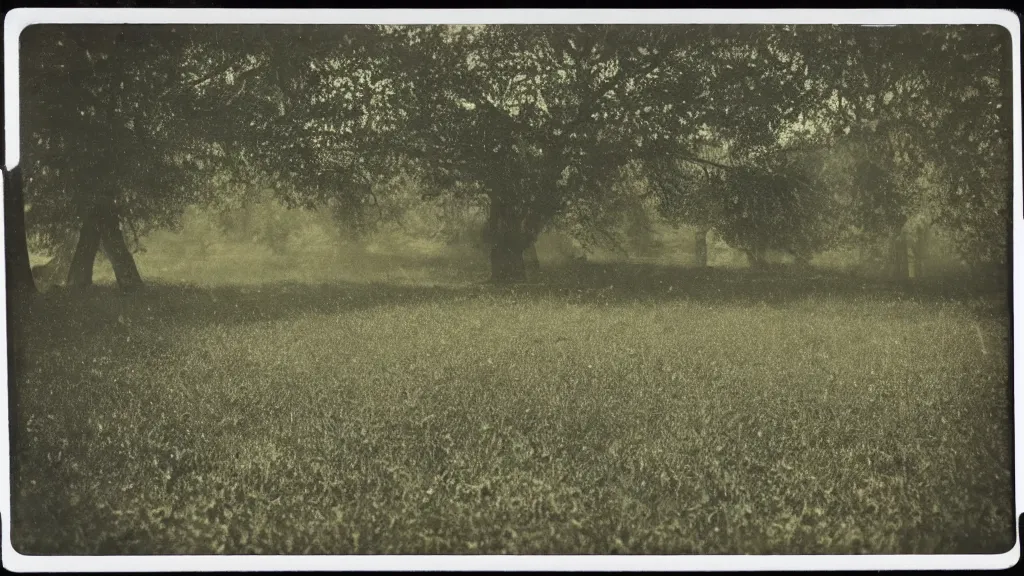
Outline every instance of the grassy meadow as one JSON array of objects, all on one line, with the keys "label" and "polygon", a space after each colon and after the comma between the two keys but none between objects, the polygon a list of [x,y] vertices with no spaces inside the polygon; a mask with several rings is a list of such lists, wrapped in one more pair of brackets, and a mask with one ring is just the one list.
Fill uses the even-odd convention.
[{"label": "grassy meadow", "polygon": [[669,263],[605,262],[545,265],[541,276],[522,286],[486,285],[487,261],[473,252],[340,250],[281,255],[244,246],[222,246],[199,256],[168,241],[138,256],[148,289],[134,295],[118,295],[103,264],[97,287],[80,294],[49,292],[12,304],[12,540],[22,554],[461,554],[1000,553],[1015,541],[1011,478],[1007,293],[952,280],[928,279],[901,287],[832,272],[753,271],[731,267],[697,270]]}]

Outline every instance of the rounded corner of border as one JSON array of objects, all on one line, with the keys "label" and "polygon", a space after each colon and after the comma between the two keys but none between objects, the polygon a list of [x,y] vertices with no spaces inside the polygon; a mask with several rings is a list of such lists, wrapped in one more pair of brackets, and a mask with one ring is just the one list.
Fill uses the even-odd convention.
[{"label": "rounded corner of border", "polygon": [[994,9],[994,16],[992,24],[1006,30],[1010,35],[1012,39],[1019,42],[1019,38],[1021,27],[1020,15],[1016,12],[1008,8]]},{"label": "rounded corner of border", "polygon": [[21,7],[12,9],[5,14],[3,26],[5,38],[19,38],[24,30],[35,23],[31,17],[34,9]]}]

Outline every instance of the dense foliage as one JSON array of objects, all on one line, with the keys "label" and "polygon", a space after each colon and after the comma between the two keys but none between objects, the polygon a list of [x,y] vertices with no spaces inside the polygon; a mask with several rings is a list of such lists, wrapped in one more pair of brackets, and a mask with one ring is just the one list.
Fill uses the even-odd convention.
[{"label": "dense foliage", "polygon": [[[569,26],[33,26],[22,34],[25,182],[28,232],[47,249],[68,241],[69,232],[88,228],[92,207],[116,208],[120,230],[131,237],[154,228],[173,226],[186,206],[244,202],[244,195],[269,188],[288,206],[330,207],[338,218],[359,231],[401,216],[395,181],[412,182],[421,195],[486,207],[493,279],[513,282],[526,276],[522,257],[542,231],[556,224],[585,240],[602,236],[640,186],[668,218],[713,229],[759,263],[765,250],[788,250],[801,261],[847,236],[872,242],[902,238],[910,221],[923,218],[954,229],[964,254],[978,262],[1004,262],[1011,159],[1009,36],[999,27],[907,26],[880,28],[849,26]],[[104,249],[121,244],[101,221]],[[89,259],[87,234],[78,234],[82,262]]]}]

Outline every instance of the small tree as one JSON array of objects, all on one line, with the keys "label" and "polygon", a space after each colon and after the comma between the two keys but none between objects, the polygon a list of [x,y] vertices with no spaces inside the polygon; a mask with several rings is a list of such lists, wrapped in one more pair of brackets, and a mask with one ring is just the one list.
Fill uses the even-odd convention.
[{"label": "small tree", "polygon": [[779,250],[791,253],[799,263],[806,264],[814,253],[826,247],[830,237],[828,230],[830,208],[821,194],[808,183],[790,173],[782,172],[770,172],[762,168],[741,167],[730,171],[725,177],[725,208],[716,228],[726,242],[745,251],[752,265],[759,268],[765,264],[767,250]]},{"label": "small tree", "polygon": [[689,161],[674,159],[674,160],[648,164],[650,174],[648,178],[658,202],[658,212],[669,221],[677,224],[686,223],[695,228],[695,264],[699,267],[706,267],[708,263],[708,250],[707,237],[709,232],[722,218],[725,211],[725,183],[724,170],[715,166],[710,166]]}]

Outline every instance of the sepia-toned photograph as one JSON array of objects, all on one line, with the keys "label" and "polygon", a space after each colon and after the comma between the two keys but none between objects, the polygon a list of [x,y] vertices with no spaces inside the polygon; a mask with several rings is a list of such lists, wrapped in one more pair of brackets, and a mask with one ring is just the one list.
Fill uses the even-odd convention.
[{"label": "sepia-toned photograph", "polygon": [[1012,222],[1017,38],[997,24],[569,23],[313,23],[38,23],[19,30],[15,92],[17,156],[4,167],[9,504],[3,528],[14,551],[25,556],[251,555],[996,555],[1015,548],[1011,284]]}]

